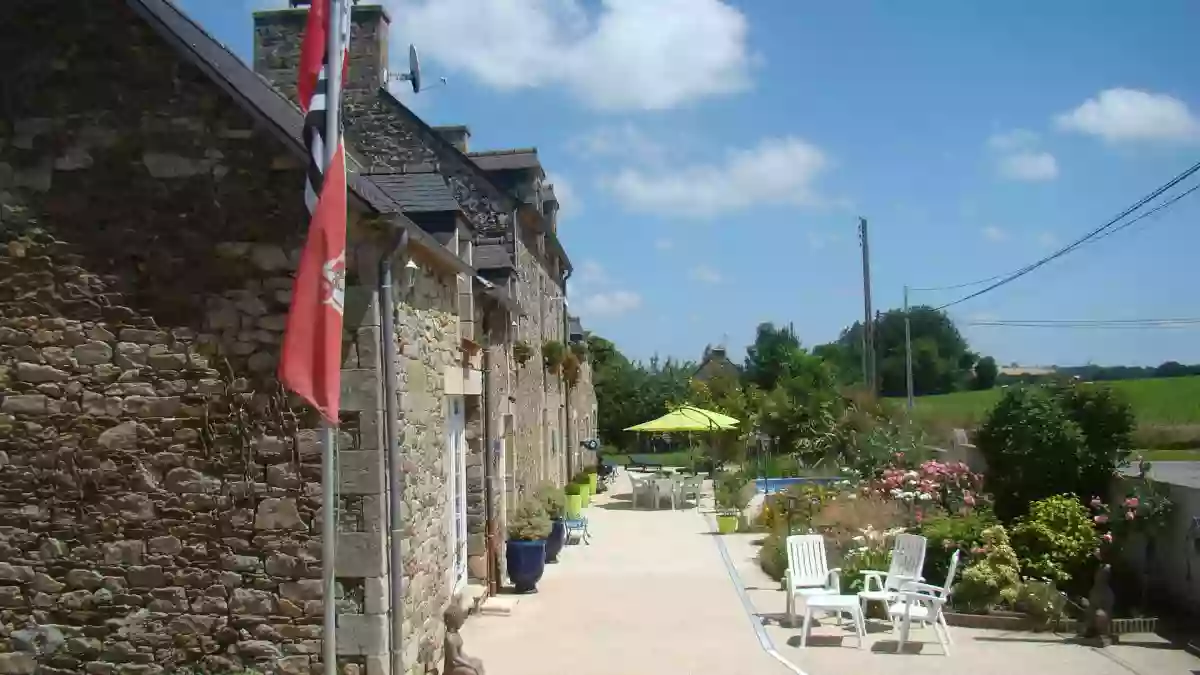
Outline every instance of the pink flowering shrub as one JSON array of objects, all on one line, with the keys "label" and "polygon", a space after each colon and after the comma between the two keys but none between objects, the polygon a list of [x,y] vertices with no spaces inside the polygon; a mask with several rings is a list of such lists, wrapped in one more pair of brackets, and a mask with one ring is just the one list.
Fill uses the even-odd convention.
[{"label": "pink flowering shrub", "polygon": [[898,467],[894,465],[884,469],[878,479],[872,483],[871,489],[882,496],[922,506],[938,506],[950,513],[969,512],[988,499],[982,492],[982,475],[972,472],[964,462],[943,462],[936,460],[928,460],[913,468],[904,467],[902,457]]}]

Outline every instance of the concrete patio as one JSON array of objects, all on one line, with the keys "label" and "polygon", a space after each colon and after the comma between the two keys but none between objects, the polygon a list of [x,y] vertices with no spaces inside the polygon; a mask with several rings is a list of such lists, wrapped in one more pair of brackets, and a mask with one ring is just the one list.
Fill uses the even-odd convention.
[{"label": "concrete patio", "polygon": [[952,656],[944,657],[931,630],[914,630],[904,654],[894,654],[895,641],[886,622],[870,621],[866,646],[857,650],[852,629],[837,627],[831,617],[814,628],[807,649],[799,648],[799,629],[780,625],[786,602],[778,584],[763,573],[755,561],[757,535],[713,536],[708,499],[700,509],[650,511],[629,509],[628,480],[622,475],[611,493],[598,496],[589,510],[593,544],[566,548],[559,564],[549,566],[536,594],[521,597],[510,616],[474,616],[462,630],[468,654],[481,658],[489,675],[633,675],[643,673],[685,673],[701,675],[827,675],[914,672],[937,674],[1008,675],[1012,673],[1053,673],[1064,675],[1200,675],[1200,660],[1154,635],[1128,635],[1123,644],[1103,650],[1068,643],[1065,636],[952,628]]}]

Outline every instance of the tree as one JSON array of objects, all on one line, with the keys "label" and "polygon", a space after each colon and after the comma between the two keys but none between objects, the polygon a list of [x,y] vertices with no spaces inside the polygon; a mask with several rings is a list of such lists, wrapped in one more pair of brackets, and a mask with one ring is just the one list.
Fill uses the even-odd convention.
[{"label": "tree", "polygon": [[[918,395],[946,393],[965,388],[974,380],[973,368],[979,356],[969,350],[967,343],[946,313],[927,306],[910,307],[909,318],[913,357],[914,392]],[[873,322],[876,353],[876,367],[880,384],[880,393],[886,396],[904,396],[907,391],[905,343],[905,312],[894,308],[882,314]],[[836,358],[835,364],[844,382],[848,372],[858,375],[852,381],[862,382],[861,366],[863,323],[856,322],[843,331],[834,345],[823,345],[816,350],[819,354]]]},{"label": "tree", "polygon": [[776,386],[794,352],[800,349],[800,343],[792,330],[787,327],[777,328],[770,322],[758,325],[754,344],[747,348],[747,355],[745,361],[745,378],[765,391],[773,390]]},{"label": "tree", "polygon": [[974,371],[975,377],[973,384],[973,388],[977,390],[984,390],[994,388],[999,372],[998,367],[993,357],[988,356],[982,358],[976,363]]},{"label": "tree", "polygon": [[654,357],[646,364],[629,360],[611,342],[597,335],[588,335],[588,348],[593,364],[593,381],[597,399],[598,415],[597,425],[600,438],[604,443],[624,447],[635,439],[623,429],[665,414],[671,401],[683,400],[686,394],[689,378],[696,364],[668,359],[664,361]]}]

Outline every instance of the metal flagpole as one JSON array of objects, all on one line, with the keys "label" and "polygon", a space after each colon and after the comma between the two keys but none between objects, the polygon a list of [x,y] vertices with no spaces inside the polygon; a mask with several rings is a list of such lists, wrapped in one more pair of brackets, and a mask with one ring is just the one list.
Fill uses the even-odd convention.
[{"label": "metal flagpole", "polygon": [[[322,507],[322,585],[324,602],[322,659],[324,675],[337,675],[335,575],[337,529],[337,515],[336,424],[322,420],[322,483],[324,487]],[[324,136],[324,159],[326,178],[340,144],[341,83],[342,69],[342,22],[343,0],[328,0],[327,11],[326,78],[327,82],[326,101],[326,126]]]}]

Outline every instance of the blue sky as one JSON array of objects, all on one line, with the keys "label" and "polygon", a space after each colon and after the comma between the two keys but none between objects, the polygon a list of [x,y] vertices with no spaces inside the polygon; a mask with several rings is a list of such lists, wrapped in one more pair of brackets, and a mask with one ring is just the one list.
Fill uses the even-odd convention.
[{"label": "blue sky", "polygon": [[[808,346],[828,341],[863,312],[856,217],[870,221],[874,299],[878,309],[900,306],[903,285],[942,286],[984,278],[1022,266],[1092,229],[1200,159],[1200,61],[1193,56],[1200,6],[1186,0],[1161,0],[1150,5],[1111,0],[842,2],[779,0],[386,0],[393,20],[390,51],[399,57],[411,41],[421,50],[427,82],[445,75],[450,85],[405,98],[429,123],[470,125],[473,149],[536,146],[565,204],[559,232],[577,269],[570,288],[572,311],[631,356],[669,355],[697,359],[705,344],[724,342],[740,353],[760,321],[790,322]],[[1165,211],[1004,287],[951,309],[955,320],[1127,319],[1200,316],[1195,272],[1199,192]],[[1007,364],[1200,362],[1200,336],[1196,330],[1099,331],[964,327],[973,347]],[[286,4],[269,0],[175,0],[247,61],[251,58],[251,9]],[[914,294],[913,301],[943,305],[964,292]]]}]

